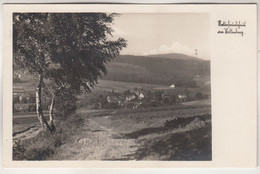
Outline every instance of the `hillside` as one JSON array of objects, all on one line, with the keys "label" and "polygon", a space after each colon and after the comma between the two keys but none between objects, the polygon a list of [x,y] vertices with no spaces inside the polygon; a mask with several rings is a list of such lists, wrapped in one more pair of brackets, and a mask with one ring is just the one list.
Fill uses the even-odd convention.
[{"label": "hillside", "polygon": [[[173,84],[177,87],[188,87],[192,88],[196,86],[205,86],[200,84],[208,82],[210,86],[210,61],[197,58],[181,54],[159,54],[161,55],[144,56],[122,55],[116,58],[107,64],[108,72],[107,76],[103,77],[104,80],[110,80],[115,81],[137,83],[141,83],[159,85],[164,85],[169,86]],[[14,71],[18,72],[17,68],[14,63]],[[27,78],[27,75],[22,78]],[[27,81],[31,79],[30,78],[25,80]]]},{"label": "hillside", "polygon": [[165,55],[142,56],[122,55],[108,63],[108,75],[103,79],[109,80],[130,82],[141,83],[155,84],[166,85],[170,85],[174,83],[176,86],[183,87],[195,87],[196,83],[194,79],[195,76],[206,77],[210,76],[210,61],[200,59],[193,57],[180,54],[170,54],[176,56],[171,58],[169,53],[166,57],[159,57]]}]

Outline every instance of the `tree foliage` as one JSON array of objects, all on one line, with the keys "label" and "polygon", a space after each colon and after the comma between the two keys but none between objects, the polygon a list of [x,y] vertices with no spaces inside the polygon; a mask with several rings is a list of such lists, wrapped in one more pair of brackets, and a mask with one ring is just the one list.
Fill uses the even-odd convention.
[{"label": "tree foliage", "polygon": [[13,35],[14,40],[13,44],[14,54],[14,62],[21,68],[23,68],[34,74],[41,75],[46,79],[51,79],[58,86],[65,86],[72,89],[74,93],[84,90],[89,91],[97,83],[97,79],[107,72],[106,63],[112,59],[118,56],[122,48],[126,47],[126,42],[124,39],[120,38],[116,40],[109,40],[107,36],[112,36],[113,29],[111,25],[116,14],[94,13],[15,13],[13,16]]},{"label": "tree foliage", "polygon": [[71,114],[75,113],[75,112],[77,108],[77,102],[76,104],[77,99],[75,95],[72,95],[72,92],[71,94],[70,89],[65,89],[63,92],[58,94],[57,97],[55,110],[54,112],[56,117],[60,119],[67,119]]}]

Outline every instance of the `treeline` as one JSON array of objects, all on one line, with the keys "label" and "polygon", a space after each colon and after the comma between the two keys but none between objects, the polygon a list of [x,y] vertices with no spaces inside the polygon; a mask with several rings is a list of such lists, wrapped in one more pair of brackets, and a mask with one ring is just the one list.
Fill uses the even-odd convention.
[{"label": "treeline", "polygon": [[195,75],[206,76],[210,75],[210,61],[192,60],[171,59],[167,58],[161,58],[138,56],[131,56],[125,55],[117,58],[112,61],[118,64],[112,64],[114,63],[109,64],[108,75],[103,79],[118,81],[132,82],[153,84],[170,85],[173,83],[177,86],[182,87],[195,87],[196,83],[193,78]]}]

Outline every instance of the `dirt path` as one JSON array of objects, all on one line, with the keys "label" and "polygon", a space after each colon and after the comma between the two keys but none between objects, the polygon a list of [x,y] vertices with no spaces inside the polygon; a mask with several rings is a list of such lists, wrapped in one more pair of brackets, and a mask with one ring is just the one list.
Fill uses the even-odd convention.
[{"label": "dirt path", "polygon": [[139,147],[133,139],[122,139],[120,134],[97,124],[91,117],[86,120],[85,125],[81,135],[76,136],[82,138],[74,139],[73,143],[66,144],[60,147],[61,152],[60,153],[62,155],[57,158],[61,159],[72,160],[132,160],[134,159],[133,155]]}]

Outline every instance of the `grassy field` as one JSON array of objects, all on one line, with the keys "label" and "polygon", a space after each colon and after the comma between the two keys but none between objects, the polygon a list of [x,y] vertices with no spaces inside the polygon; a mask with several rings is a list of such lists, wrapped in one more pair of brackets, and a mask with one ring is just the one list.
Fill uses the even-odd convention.
[{"label": "grassy field", "polygon": [[133,90],[135,88],[142,88],[147,90],[151,90],[155,88],[162,87],[167,87],[163,85],[157,85],[141,83],[123,82],[107,80],[99,80],[99,84],[97,84],[97,87],[93,89],[94,91],[99,90],[105,90],[110,92],[114,89],[115,92],[122,92],[128,89]]},{"label": "grassy field", "polygon": [[[100,79],[99,81],[98,79],[98,83],[94,89],[93,87],[93,91],[97,91],[104,90],[111,92],[113,88],[115,91],[116,92],[122,92],[128,89],[133,90],[131,89],[137,88],[141,88],[145,89],[150,90],[154,88],[162,87],[166,87],[168,86],[161,85],[157,85],[141,83],[123,82],[118,81],[104,80]],[[20,83],[14,83],[13,85],[14,89],[16,87],[23,87],[26,92],[31,92],[35,91],[35,89],[36,85],[35,85],[33,80],[29,81],[28,81]]]}]

